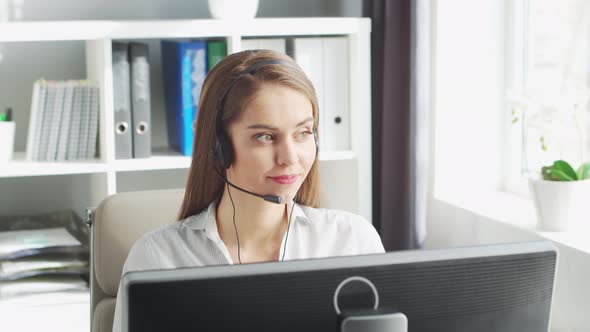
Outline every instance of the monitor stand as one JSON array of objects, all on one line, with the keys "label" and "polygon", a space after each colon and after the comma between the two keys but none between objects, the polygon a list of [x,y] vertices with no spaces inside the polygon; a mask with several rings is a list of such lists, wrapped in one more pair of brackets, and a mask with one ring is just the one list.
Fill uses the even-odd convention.
[{"label": "monitor stand", "polygon": [[407,332],[408,321],[406,316],[402,313],[392,309],[382,308],[377,309],[365,309],[348,311],[344,311],[338,316],[339,326],[339,330],[342,332]]}]

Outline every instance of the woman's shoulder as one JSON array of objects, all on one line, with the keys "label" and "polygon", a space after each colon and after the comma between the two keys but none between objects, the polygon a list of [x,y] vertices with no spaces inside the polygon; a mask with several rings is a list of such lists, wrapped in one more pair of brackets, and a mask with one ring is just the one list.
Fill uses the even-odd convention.
[{"label": "woman's shoulder", "polygon": [[132,245],[125,261],[125,270],[142,270],[149,269],[160,264],[158,262],[162,254],[161,252],[166,243],[173,243],[174,239],[173,238],[177,233],[181,223],[177,221],[161,225],[142,234]]},{"label": "woman's shoulder", "polygon": [[[192,233],[187,231],[188,226],[198,224],[203,217],[199,214],[180,220],[160,225],[142,234],[133,244],[128,254],[125,264],[125,271],[167,268],[173,268],[184,262],[178,260],[183,258],[180,254],[187,245],[186,241],[194,241],[195,239],[188,239]],[[177,257],[171,257],[174,253]]]},{"label": "woman's shoulder", "polygon": [[331,236],[337,241],[345,241],[350,240],[349,245],[352,246],[354,254],[373,253],[379,253],[384,252],[383,246],[380,238],[374,226],[363,216],[344,210],[324,208],[316,208],[300,205],[301,209],[307,218],[309,226],[313,231],[318,233],[325,239]]},{"label": "woman's shoulder", "polygon": [[144,248],[147,246],[153,246],[159,243],[176,240],[180,233],[187,227],[198,227],[201,223],[203,227],[206,220],[207,209],[206,209],[196,214],[180,220],[174,220],[156,227],[146,232],[134,243],[134,247],[140,248]]}]

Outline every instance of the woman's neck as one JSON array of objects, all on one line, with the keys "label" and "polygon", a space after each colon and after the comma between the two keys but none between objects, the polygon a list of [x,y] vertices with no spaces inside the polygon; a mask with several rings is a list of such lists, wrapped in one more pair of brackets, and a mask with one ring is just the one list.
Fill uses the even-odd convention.
[{"label": "woman's neck", "polygon": [[[235,205],[235,222],[238,233],[240,244],[240,249],[246,252],[257,254],[256,253],[275,251],[281,243],[283,235],[286,230],[287,224],[287,213],[286,204],[277,204],[265,201],[262,199],[230,188],[234,207]],[[237,242],[234,225],[233,217],[234,209],[226,186],[223,195],[216,211],[216,220],[220,236],[228,248],[237,248]]]}]

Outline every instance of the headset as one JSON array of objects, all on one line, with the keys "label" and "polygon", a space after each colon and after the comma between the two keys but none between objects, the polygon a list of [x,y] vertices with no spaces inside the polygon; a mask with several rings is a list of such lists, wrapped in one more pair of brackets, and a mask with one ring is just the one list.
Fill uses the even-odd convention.
[{"label": "headset", "polygon": [[[227,96],[232,88],[243,78],[248,75],[252,74],[260,67],[271,65],[280,65],[292,67],[294,66],[285,60],[265,60],[254,63],[241,72],[233,79],[220,97],[217,106],[217,110],[215,122],[215,127],[216,139],[212,154],[222,171],[214,169],[218,176],[226,183],[233,210],[233,221],[237,239],[238,249],[238,260],[241,265],[239,237],[235,220],[235,208],[229,186],[246,193],[276,204],[283,204],[283,196],[258,194],[240,187],[230,182],[221,172],[227,170],[231,165],[233,161],[233,150],[229,136],[224,132],[222,122],[222,115]],[[286,237],[283,250],[283,255],[281,261],[283,261],[285,256],[291,218],[294,208],[295,200],[293,200],[293,205],[289,216]],[[316,149],[316,158],[319,150],[317,130],[314,128],[313,133]]]}]

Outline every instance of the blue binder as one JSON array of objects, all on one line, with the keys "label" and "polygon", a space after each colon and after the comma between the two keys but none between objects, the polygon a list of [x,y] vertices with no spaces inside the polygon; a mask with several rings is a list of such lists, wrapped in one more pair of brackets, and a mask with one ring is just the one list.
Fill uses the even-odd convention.
[{"label": "blue binder", "polygon": [[192,155],[194,136],[194,123],[198,112],[197,108],[202,86],[207,73],[207,43],[203,41],[171,40],[161,40],[162,66],[165,100],[167,128],[169,145],[186,156]]}]

